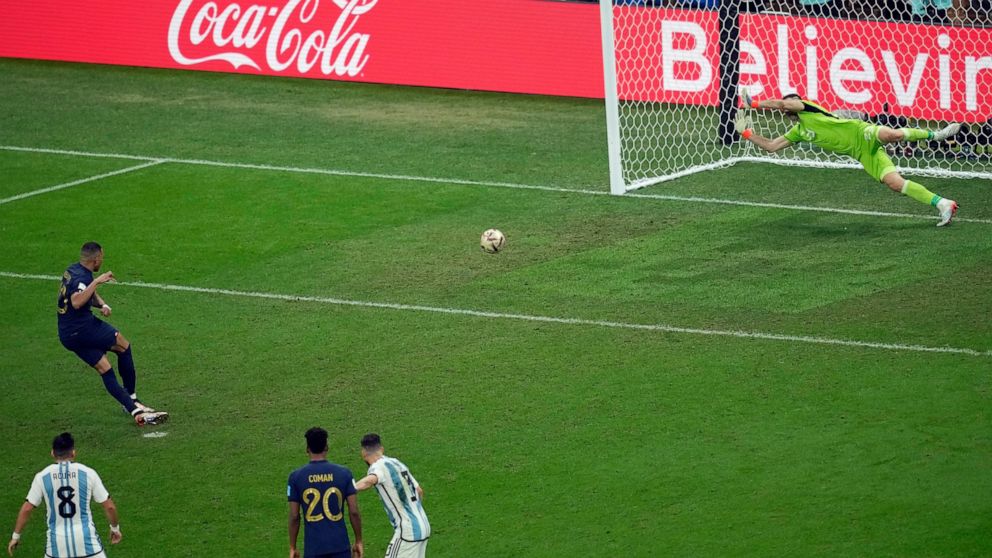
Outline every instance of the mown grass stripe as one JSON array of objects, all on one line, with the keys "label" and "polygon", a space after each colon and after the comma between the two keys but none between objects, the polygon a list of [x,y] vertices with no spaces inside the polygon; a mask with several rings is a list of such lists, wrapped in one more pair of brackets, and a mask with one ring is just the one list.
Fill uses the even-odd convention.
[{"label": "mown grass stripe", "polygon": [[[338,298],[297,295],[141,282],[116,282],[115,285],[150,289],[253,298],[394,310],[433,313],[497,319],[646,331],[691,335],[727,337],[837,346],[911,352],[958,354],[981,357],[992,357],[992,350],[979,350],[968,348],[900,344],[810,336],[736,330],[724,330],[684,327],[664,324],[643,324],[601,320],[508,313],[467,309],[343,299]],[[58,276],[7,272],[0,271],[0,277],[54,281],[60,280]]]},{"label": "mown grass stripe", "polygon": [[[517,189],[604,196],[609,194],[606,188],[599,190],[489,181],[480,181],[455,178],[419,176],[330,169],[297,167],[265,164],[228,162],[193,159],[142,156],[114,153],[101,153],[56,149],[0,145],[0,150],[19,152],[41,153],[87,157],[114,158],[183,164],[295,173],[382,179],[390,180]],[[938,220],[939,216],[928,213],[898,213],[819,206],[812,206],[741,200],[643,193],[626,193],[626,197],[682,202],[741,206],[812,212],[831,213],[888,218]],[[983,224],[992,224],[992,219],[955,217],[954,221]]]}]

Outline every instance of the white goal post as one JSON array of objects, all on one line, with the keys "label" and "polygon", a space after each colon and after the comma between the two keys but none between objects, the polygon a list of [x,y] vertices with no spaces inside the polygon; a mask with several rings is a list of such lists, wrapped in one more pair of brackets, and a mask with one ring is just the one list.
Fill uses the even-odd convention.
[{"label": "white goal post", "polygon": [[[875,2],[846,2],[842,0],[599,0],[602,38],[611,192],[616,194],[740,162],[758,162],[808,167],[861,168],[857,162],[802,143],[776,154],[768,154],[748,142],[739,142],[733,128],[739,88],[747,88],[756,99],[777,98],[792,92],[816,101],[843,117],[858,118],[893,127],[916,127],[935,130],[952,121],[964,123],[961,133],[949,140],[888,145],[888,152],[899,169],[914,175],[992,179],[992,0],[887,0]],[[756,132],[771,137],[782,135],[791,125],[773,110],[754,113]]]}]

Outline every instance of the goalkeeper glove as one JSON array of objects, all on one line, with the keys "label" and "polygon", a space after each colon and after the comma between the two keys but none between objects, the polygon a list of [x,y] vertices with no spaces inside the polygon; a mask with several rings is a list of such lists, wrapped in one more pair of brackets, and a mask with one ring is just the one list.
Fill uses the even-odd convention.
[{"label": "goalkeeper glove", "polygon": [[758,102],[754,101],[748,90],[745,88],[741,88],[739,94],[739,96],[743,106],[746,108],[758,108]]},{"label": "goalkeeper glove", "polygon": [[736,131],[741,134],[744,139],[749,139],[753,135],[752,124],[752,120],[750,116],[745,114],[742,112],[738,112],[736,117],[735,124]]}]

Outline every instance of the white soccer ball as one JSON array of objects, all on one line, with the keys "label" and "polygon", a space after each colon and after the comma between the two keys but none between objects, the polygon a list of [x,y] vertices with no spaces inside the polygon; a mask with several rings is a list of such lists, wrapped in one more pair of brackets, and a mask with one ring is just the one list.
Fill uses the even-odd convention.
[{"label": "white soccer ball", "polygon": [[503,233],[496,229],[488,229],[481,235],[480,246],[483,251],[487,253],[498,253],[505,245],[506,239]]}]

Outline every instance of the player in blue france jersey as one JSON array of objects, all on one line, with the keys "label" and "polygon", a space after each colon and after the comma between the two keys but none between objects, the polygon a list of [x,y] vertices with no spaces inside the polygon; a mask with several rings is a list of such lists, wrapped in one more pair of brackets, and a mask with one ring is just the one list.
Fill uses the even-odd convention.
[{"label": "player in blue france jersey", "polygon": [[106,558],[103,543],[94,524],[90,506],[91,500],[101,505],[110,524],[110,544],[118,544],[122,538],[116,507],[100,477],[93,469],[73,461],[76,455],[73,437],[66,431],[53,440],[51,455],[55,461],[35,476],[28,494],[19,512],[11,539],[8,545],[8,552],[12,557],[21,537],[21,532],[26,525],[34,509],[44,501],[47,509],[46,514],[48,526],[46,556],[53,558]]},{"label": "player in blue france jersey", "polygon": [[422,503],[424,491],[405,465],[397,459],[385,456],[381,440],[378,434],[370,433],[363,437],[361,454],[363,459],[369,466],[367,476],[356,482],[356,488],[360,491],[374,486],[381,499],[389,519],[394,529],[394,533],[386,552],[386,558],[425,558],[427,542],[431,534],[431,528]]},{"label": "player in blue france jersey", "polygon": [[[114,279],[113,273],[108,271],[94,278],[94,273],[99,271],[104,259],[103,247],[93,241],[82,245],[79,262],[69,266],[63,275],[57,302],[58,326],[59,337],[61,344],[99,372],[108,392],[117,400],[139,425],[163,423],[168,418],[168,414],[153,409],[141,403],[136,394],[136,375],[130,343],[119,331],[93,314],[91,308],[97,308],[104,317],[111,316],[112,309],[96,291],[99,286]],[[108,350],[118,354],[119,371],[124,383],[123,387],[118,383],[116,375],[106,355]]]},{"label": "player in blue france jersey", "polygon": [[[362,558],[364,554],[361,521],[352,472],[346,467],[327,461],[328,446],[327,442],[328,434],[325,429],[314,427],[306,432],[308,464],[292,472],[288,480],[287,495],[289,503],[289,558],[300,558],[297,543],[302,512],[304,524],[304,558]],[[350,543],[347,528],[343,520],[345,502],[347,503],[349,518],[355,538],[354,547]]]}]

